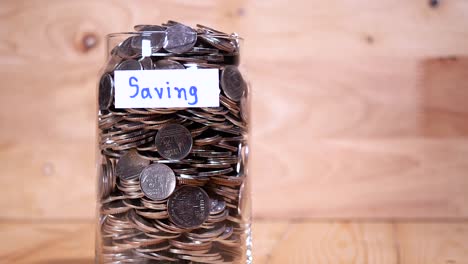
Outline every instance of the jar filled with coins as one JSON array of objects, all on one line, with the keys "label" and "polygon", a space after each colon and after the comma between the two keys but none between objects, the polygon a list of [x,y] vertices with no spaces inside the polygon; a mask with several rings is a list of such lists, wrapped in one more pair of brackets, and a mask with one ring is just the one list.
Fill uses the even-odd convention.
[{"label": "jar filled with coins", "polygon": [[136,25],[133,32],[110,34],[107,38],[107,59],[98,83],[97,132],[97,175],[98,183],[96,263],[252,263],[250,226],[251,222],[249,178],[248,171],[249,86],[240,64],[240,45],[242,40],[236,33],[228,34],[203,25],[189,26],[173,21],[160,25]]}]

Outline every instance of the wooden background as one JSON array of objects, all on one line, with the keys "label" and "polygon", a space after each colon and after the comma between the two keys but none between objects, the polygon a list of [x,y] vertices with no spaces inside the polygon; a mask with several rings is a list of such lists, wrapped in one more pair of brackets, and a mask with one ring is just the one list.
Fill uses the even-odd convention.
[{"label": "wooden background", "polygon": [[213,26],[229,32],[236,31],[246,38],[243,59],[253,86],[253,122],[251,171],[254,217],[267,219],[290,218],[434,218],[467,219],[468,212],[468,0],[442,0],[433,8],[425,0],[386,0],[376,1],[354,0],[302,0],[162,1],[84,1],[29,1],[1,0],[0,5],[0,76],[2,80],[0,102],[0,219],[92,219],[94,212],[94,118],[95,88],[99,69],[104,63],[105,45],[104,36],[111,32],[128,31],[136,23],[159,23],[172,19],[192,25],[199,23]]}]

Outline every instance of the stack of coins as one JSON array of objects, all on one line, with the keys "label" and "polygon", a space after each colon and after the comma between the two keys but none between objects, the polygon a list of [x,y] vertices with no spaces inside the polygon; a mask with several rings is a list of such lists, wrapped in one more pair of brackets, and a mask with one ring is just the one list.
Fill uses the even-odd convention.
[{"label": "stack of coins", "polygon": [[[250,217],[246,166],[248,151],[247,140],[248,86],[237,66],[239,65],[239,37],[235,34],[227,34],[200,24],[193,28],[174,21],[161,25],[137,25],[133,34],[111,49],[108,61],[99,83],[98,100],[99,105],[98,120],[100,163],[98,167],[98,198],[99,202],[98,263],[249,263]],[[191,108],[138,108],[116,109],[114,103],[114,70],[144,70],[185,69],[190,67],[219,70],[220,86],[219,107]],[[142,42],[145,38],[151,41],[151,54],[142,55]]]}]

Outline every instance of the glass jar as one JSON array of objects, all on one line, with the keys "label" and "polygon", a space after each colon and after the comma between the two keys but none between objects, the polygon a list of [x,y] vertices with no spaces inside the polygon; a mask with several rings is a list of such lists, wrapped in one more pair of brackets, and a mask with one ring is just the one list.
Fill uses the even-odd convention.
[{"label": "glass jar", "polygon": [[172,21],[162,25],[137,25],[134,32],[111,34],[107,36],[107,61],[102,71],[98,86],[97,129],[97,212],[96,263],[251,263],[251,215],[248,167],[249,87],[240,64],[240,45],[243,40],[235,34],[228,34],[200,25],[194,28]]}]

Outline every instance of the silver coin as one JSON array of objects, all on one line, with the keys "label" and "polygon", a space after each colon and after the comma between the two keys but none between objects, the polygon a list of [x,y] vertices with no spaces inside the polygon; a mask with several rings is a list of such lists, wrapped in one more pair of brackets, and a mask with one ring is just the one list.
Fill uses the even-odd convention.
[{"label": "silver coin", "polygon": [[174,190],[176,186],[176,178],[174,173],[171,168],[166,165],[162,164],[152,164],[147,167],[141,172],[140,177],[140,183],[141,189],[145,196],[153,200],[163,200],[167,198],[171,195]]},{"label": "silver coin", "polygon": [[218,54],[219,52],[219,50],[214,48],[198,47],[194,47],[193,49],[185,53],[188,54],[192,54],[196,55],[201,54]]},{"label": "silver coin", "polygon": [[166,33],[164,32],[144,32],[140,34],[142,35],[135,36],[131,38],[131,46],[135,54],[142,54],[143,41],[149,41],[151,48],[151,52],[154,53],[158,52],[163,46],[164,45]]},{"label": "silver coin", "polygon": [[209,33],[213,33],[219,35],[223,35],[228,36],[228,34],[218,30],[212,28],[201,24],[196,24],[197,28],[202,29],[202,30],[207,32]]},{"label": "silver coin", "polygon": [[149,35],[151,42],[152,54],[156,53],[161,50],[164,45],[166,38],[166,33],[164,32],[153,32]]},{"label": "silver coin", "polygon": [[232,65],[228,65],[223,69],[221,76],[221,86],[226,96],[230,99],[237,102],[239,102],[246,89],[246,84],[242,76],[237,67]]},{"label": "silver coin", "polygon": [[155,138],[155,143],[157,147],[159,154],[164,158],[170,160],[181,160],[187,156],[190,152],[193,144],[193,140],[191,134],[189,130],[183,126],[179,124],[167,124],[160,129],[157,134]]},{"label": "silver coin", "polygon": [[99,108],[102,112],[102,110],[107,110],[112,105],[113,95],[113,90],[114,92],[113,85],[113,80],[111,75],[107,73],[101,77],[99,84],[98,98]]},{"label": "silver coin", "polygon": [[122,62],[117,66],[115,70],[142,70],[143,68],[141,64],[137,61],[132,59],[128,60],[126,60]]},{"label": "silver coin", "polygon": [[164,44],[164,50],[175,53],[183,53],[192,49],[197,41],[197,35],[196,31],[189,27],[182,24],[176,24],[166,29],[166,40]]},{"label": "silver coin", "polygon": [[165,28],[161,26],[157,25],[135,25],[134,28],[134,30],[139,31],[165,31]]},{"label": "silver coin", "polygon": [[224,200],[211,199],[210,202],[210,214],[218,214],[224,211],[226,207],[226,204]]},{"label": "silver coin", "polygon": [[251,212],[251,202],[245,195],[245,194],[250,193],[249,185],[248,181],[244,181],[241,186],[239,190],[237,207],[238,213],[243,219],[248,219],[252,216],[250,214]]},{"label": "silver coin", "polygon": [[150,164],[150,161],[142,158],[135,150],[130,150],[125,154],[121,157],[119,159],[116,166],[116,174],[118,178],[124,179],[128,179],[139,176],[142,170]]},{"label": "silver coin", "polygon": [[115,47],[111,53],[116,55],[124,59],[128,59],[137,57],[140,54],[134,51],[136,50],[132,47],[132,45],[133,39],[136,37],[129,37],[118,45],[119,46]]},{"label": "silver coin", "polygon": [[109,182],[106,165],[105,164],[101,164],[101,166],[99,166],[99,170],[98,187],[98,197],[101,199],[105,199],[108,194],[107,191],[109,183]]},{"label": "silver coin", "polygon": [[143,70],[152,70],[154,69],[154,65],[152,60],[151,57],[144,57],[139,60],[139,61],[142,66]]},{"label": "silver coin", "polygon": [[[250,103],[247,96],[243,95],[240,101],[240,112],[242,119],[244,122],[248,122],[249,120],[250,107]],[[248,94],[248,89],[244,92],[247,94]]]},{"label": "silver coin", "polygon": [[141,54],[141,50],[143,45],[143,40],[147,39],[146,38],[146,37],[142,35],[138,35],[130,38],[131,39],[130,43],[131,47],[135,53]]},{"label": "silver coin", "polygon": [[233,53],[236,51],[236,46],[229,39],[217,38],[218,37],[201,36],[200,38],[207,43],[220,50],[222,50],[232,54]]},{"label": "silver coin", "polygon": [[165,59],[161,60],[158,60],[155,64],[155,68],[158,69],[185,69],[185,67],[180,63],[176,61]]},{"label": "silver coin", "polygon": [[169,198],[167,207],[168,209],[169,219],[176,225],[182,228],[196,228],[206,221],[210,213],[210,200],[208,195],[201,187],[188,186],[184,186],[174,192],[174,194]]}]

